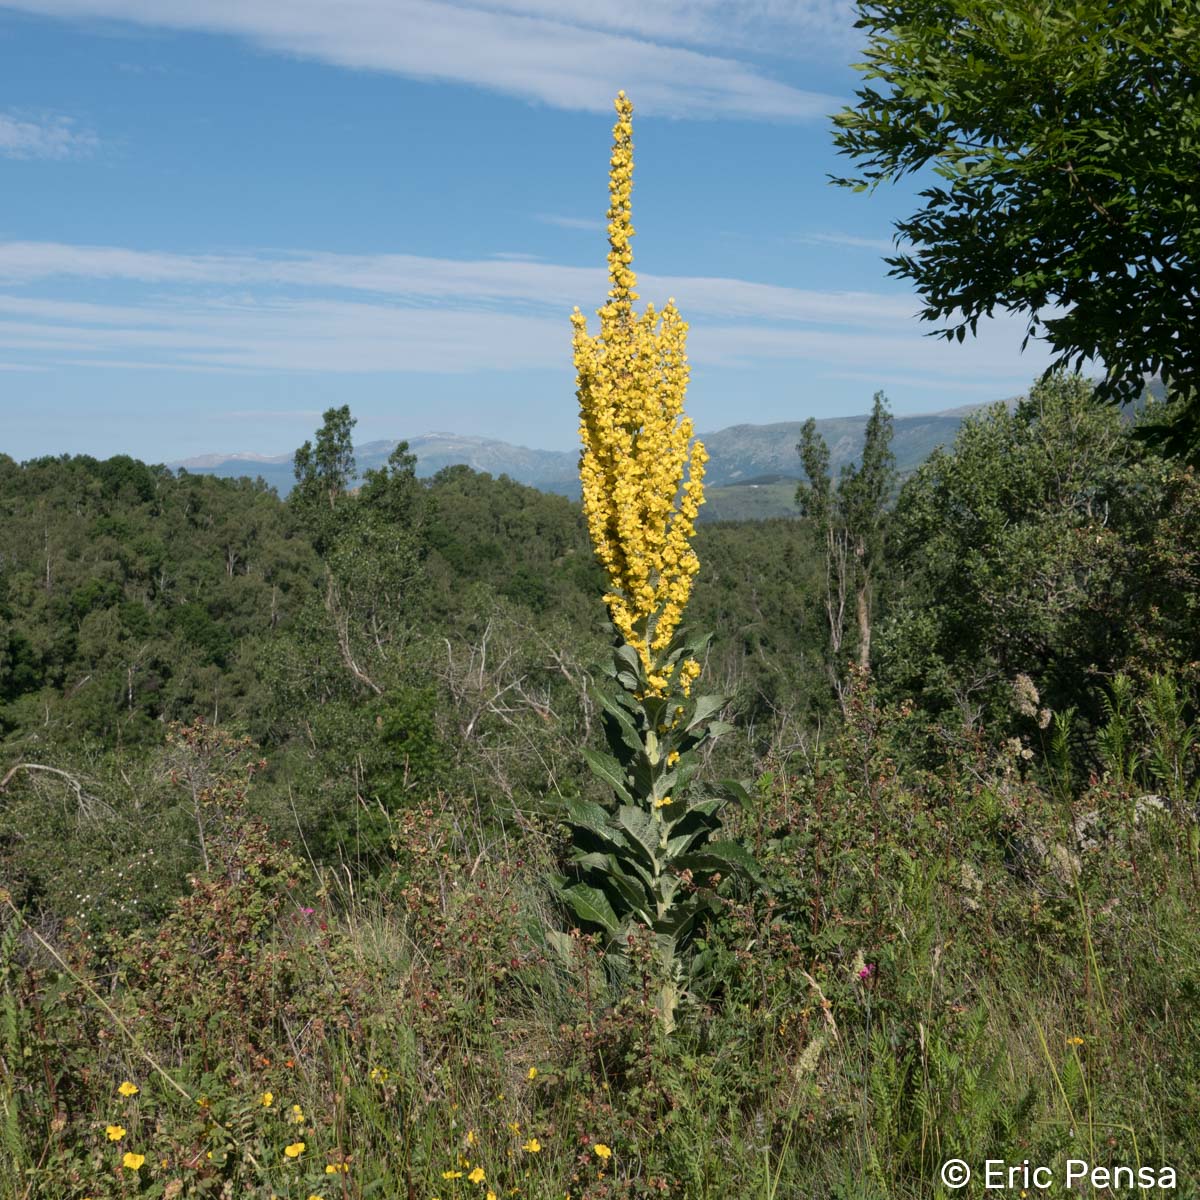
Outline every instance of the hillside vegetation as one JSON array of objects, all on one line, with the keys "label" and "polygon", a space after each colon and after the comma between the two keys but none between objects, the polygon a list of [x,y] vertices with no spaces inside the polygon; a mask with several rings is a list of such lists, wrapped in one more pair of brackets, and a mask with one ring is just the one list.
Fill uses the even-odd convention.
[{"label": "hillside vegetation", "polygon": [[635,933],[620,947],[563,900],[579,814],[609,801],[580,751],[602,752],[612,728],[601,576],[576,502],[456,465],[423,480],[403,443],[362,476],[346,458],[349,412],[331,409],[285,501],[265,485],[82,456],[0,464],[0,1196],[36,1200],[216,1197],[340,1198],[937,1197],[945,1159],[1064,1165],[1172,1167],[1186,1196],[1200,1169],[1200,812],[1200,483],[1073,376],[1037,384],[1026,401],[970,415],[952,441],[909,474],[893,503],[864,502],[866,465],[803,494],[805,517],[701,525],[688,625],[712,633],[698,686],[728,729],[697,747],[698,781],[729,781],[721,835],[754,869],[678,876],[703,909],[673,1029],[658,1018],[655,946]]}]

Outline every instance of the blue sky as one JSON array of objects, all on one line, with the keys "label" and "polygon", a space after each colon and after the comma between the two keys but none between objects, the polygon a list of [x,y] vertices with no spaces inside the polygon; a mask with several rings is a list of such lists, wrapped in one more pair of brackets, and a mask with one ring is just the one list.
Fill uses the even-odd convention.
[{"label": "blue sky", "polygon": [[691,326],[689,409],[699,429],[863,412],[881,387],[898,413],[931,411],[1020,392],[1048,361],[1040,345],[1020,354],[1021,323],[1000,317],[962,346],[927,337],[911,289],[886,275],[892,222],[913,209],[914,184],[858,196],[827,183],[851,167],[833,151],[828,115],[852,98],[857,77],[852,5],[838,0],[463,0],[0,0],[0,450],[18,458],[68,451],[168,461],[206,452],[286,453],[310,435],[326,406],[350,403],[360,441],[450,430],[557,450],[574,446],[577,426],[568,316],[574,304],[592,313],[605,297],[604,220],[613,95],[623,87],[635,103],[635,263],[644,300],[674,298]]}]

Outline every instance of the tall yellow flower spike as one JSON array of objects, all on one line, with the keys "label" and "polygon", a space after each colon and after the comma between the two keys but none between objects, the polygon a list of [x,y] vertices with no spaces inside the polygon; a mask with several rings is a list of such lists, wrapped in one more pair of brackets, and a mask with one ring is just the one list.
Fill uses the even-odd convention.
[{"label": "tall yellow flower spike", "polygon": [[[693,439],[693,424],[682,412],[689,371],[686,354],[686,326],[670,298],[660,315],[649,303],[640,317],[634,310],[637,280],[632,267],[632,104],[622,90],[615,101],[617,115],[610,166],[608,223],[610,288],[607,303],[598,310],[600,334],[588,335],[586,321],[577,306],[572,315],[582,449],[580,464],[583,506],[595,552],[609,578],[605,600],[615,627],[639,656],[649,682],[649,694],[664,696],[671,685],[656,657],[670,642],[682,618],[700,562],[690,544],[699,507],[703,503],[704,445]],[[677,664],[677,682],[686,696],[701,668],[693,658]]]}]

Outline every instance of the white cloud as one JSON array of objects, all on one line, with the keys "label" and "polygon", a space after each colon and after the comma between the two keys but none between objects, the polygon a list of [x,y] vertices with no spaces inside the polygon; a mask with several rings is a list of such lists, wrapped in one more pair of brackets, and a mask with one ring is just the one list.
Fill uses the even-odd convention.
[{"label": "white cloud", "polygon": [[[586,312],[603,302],[608,286],[605,267],[574,267],[520,259],[458,260],[398,254],[354,255],[307,251],[281,254],[193,255],[139,251],[117,247],[64,245],[60,243],[0,242],[0,281],[15,284],[75,278],[168,285],[349,291],[387,295],[410,305],[453,303],[567,313],[577,304]],[[822,292],[720,277],[643,275],[640,280],[639,294],[660,306],[671,296],[685,313],[733,319],[816,322],[856,325],[911,322],[917,306],[908,296],[857,292]],[[15,302],[0,297],[0,312]]]},{"label": "white cloud", "polygon": [[556,215],[552,214],[539,214],[537,219],[543,223],[568,229],[592,232],[603,232],[607,229],[605,221],[598,219]]},{"label": "white cloud", "polygon": [[[812,0],[794,4],[671,0],[663,7],[625,1],[605,7],[572,0],[552,4],[547,0],[477,0],[473,3],[450,3],[445,0],[224,0],[4,0],[9,7],[60,18],[107,18],[156,27],[234,35],[270,50],[350,68],[394,72],[411,78],[467,84],[564,109],[610,113],[613,94],[623,86],[642,113],[672,116],[796,120],[818,117],[840,106],[838,99],[774,80],[756,66],[729,56],[726,48],[742,49],[762,40],[778,52],[780,30],[788,29],[799,44],[846,29],[845,4]],[[721,47],[719,54],[692,49],[693,45]]]},{"label": "white cloud", "polygon": [[[345,255],[317,252],[205,255],[167,254],[122,248],[0,242],[0,278],[10,289],[0,296],[0,350],[5,360],[50,365],[259,373],[458,373],[492,371],[570,371],[568,315],[574,303],[596,305],[607,290],[604,270],[518,260],[466,261],[402,255]],[[1049,359],[1041,343],[1021,357],[1022,321],[999,317],[961,346],[924,336],[930,327],[916,320],[916,300],[901,293],[825,292],[711,277],[643,277],[640,292],[660,302],[673,295],[691,326],[689,355],[696,365],[751,370],[785,362],[805,363],[816,376],[835,377],[848,370],[898,383],[944,380],[948,389],[973,390],[974,381],[1032,377]],[[70,292],[105,280],[115,298],[102,304]],[[21,284],[38,284],[37,296],[22,295]]]},{"label": "white cloud", "polygon": [[812,245],[826,245],[870,250],[885,254],[892,255],[903,249],[904,243],[899,247],[890,239],[865,237],[846,233],[830,232],[797,235],[794,239],[798,243]]},{"label": "white cloud", "polygon": [[90,133],[77,129],[73,121],[63,116],[46,116],[34,119],[23,118],[11,113],[0,113],[0,156],[18,159],[48,159],[59,160],[85,156],[93,151],[98,144],[98,139]]}]

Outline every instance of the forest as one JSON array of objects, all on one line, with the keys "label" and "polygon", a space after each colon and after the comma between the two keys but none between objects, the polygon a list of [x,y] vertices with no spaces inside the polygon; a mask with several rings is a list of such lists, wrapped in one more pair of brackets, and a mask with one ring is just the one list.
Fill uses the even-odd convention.
[{"label": "forest", "polygon": [[[994,1157],[1062,1154],[1088,1137],[1098,1158],[1188,1165],[1195,1108],[1198,735],[1194,705],[1200,660],[1200,490],[1193,472],[1143,444],[1137,419],[1095,404],[1083,378],[1059,375],[971,420],[897,491],[889,469],[887,402],[877,398],[861,465],[835,481],[821,473],[821,443],[805,438],[801,520],[700,525],[691,624],[712,633],[701,676],[729,730],[702,751],[705,777],[745,781],[723,831],[755,856],[755,883],[716,879],[674,1029],[654,1021],[653,969],[632,943],[619,970],[606,954],[604,924],[579,918],[557,890],[570,861],[569,803],[604,799],[579,749],[604,747],[604,711],[591,688],[607,650],[600,578],[579,504],[459,467],[419,482],[404,448],[350,491],[350,410],[335,408],[296,459],[298,484],[287,503],[257,483],[175,473],[126,458],[2,461],[0,876],[6,881],[4,1141],[23,1195],[128,1195],[131,1182],[104,1170],[114,1148],[165,1164],[139,1185],[141,1195],[474,1195],[468,1173],[533,1196],[826,1190],[847,1195],[919,1193],[945,1147]],[[269,1161],[281,1136],[305,1153]]]},{"label": "forest", "polygon": [[[1200,492],[1193,312],[1197,209],[1180,181],[1195,164],[1195,6],[1166,27],[1158,5],[1132,5],[1125,25],[1087,2],[1058,24],[1035,4],[860,3],[870,82],[836,124],[863,191],[938,159],[940,172],[893,263],[958,339],[996,304],[1033,314],[1057,356],[1019,401],[980,410],[912,472],[897,473],[888,398],[875,393],[857,461],[832,474],[829,448],[811,419],[796,446],[795,519],[699,522],[707,454],[685,413],[687,326],[673,304],[639,315],[631,264],[632,103],[620,92],[610,165],[609,294],[595,335],[577,308],[571,319],[581,435],[581,502],[458,466],[421,480],[407,443],[358,477],[350,406],[331,407],[296,455],[287,499],[262,481],[191,474],[121,456],[0,457],[0,1196],[5,1200],[367,1200],[630,1200],[653,1197],[933,1198],[954,1195],[1200,1195]],[[1079,114],[1080,144],[1063,134],[1066,110]],[[1175,136],[1181,157],[1145,152]]]}]

